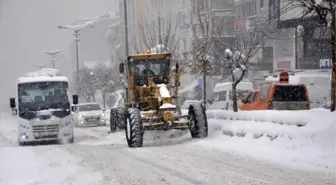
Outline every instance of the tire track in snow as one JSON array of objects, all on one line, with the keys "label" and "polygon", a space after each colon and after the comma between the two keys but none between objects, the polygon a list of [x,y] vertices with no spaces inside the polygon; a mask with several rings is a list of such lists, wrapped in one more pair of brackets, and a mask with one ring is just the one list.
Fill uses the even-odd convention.
[{"label": "tire track in snow", "polygon": [[[203,185],[215,185],[215,184],[205,181],[206,180],[196,178],[186,174],[181,171],[175,170],[171,168],[170,168],[164,164],[161,164],[142,157],[137,156],[129,152],[122,150],[118,147],[120,149],[114,148],[116,149],[115,151],[121,154],[121,155],[129,157],[134,159],[144,164],[160,170],[164,172],[168,173],[178,178],[188,182],[192,184]],[[102,137],[108,136],[107,132],[105,132],[99,128],[91,128],[89,129],[85,129],[85,133],[98,139],[102,139]],[[125,141],[124,147],[120,147],[123,148],[128,148],[128,147]],[[100,135],[101,137],[97,136]]]},{"label": "tire track in snow", "polygon": [[182,178],[176,176],[168,172],[163,170],[159,170],[155,167],[151,165],[146,162],[142,162],[133,157],[126,155],[122,152],[120,152],[121,149],[114,146],[91,146],[77,145],[75,144],[71,149],[71,153],[76,156],[79,156],[85,161],[86,167],[89,167],[95,171],[99,171],[103,176],[106,180],[99,185],[107,184],[111,184],[111,182],[116,182],[116,184],[126,185],[133,184],[135,185],[140,184],[142,185],[149,184],[165,185],[182,184],[188,185],[189,184],[195,184],[189,182]]},{"label": "tire track in snow", "polygon": [[[196,177],[192,177],[189,175],[188,175],[181,171],[175,170],[171,168],[170,168],[164,164],[161,164],[148,159],[146,159],[142,157],[140,157],[131,152],[121,151],[117,151],[124,155],[128,156],[128,157],[136,159],[136,160],[148,165],[149,165],[162,171],[167,172],[174,176],[184,180],[192,184],[199,185],[215,185],[214,183],[203,180]],[[135,150],[136,152],[136,149]]]},{"label": "tire track in snow", "polygon": [[[242,180],[244,179],[250,183],[248,184],[277,184],[281,185],[290,184],[332,184],[336,176],[329,173],[316,172],[296,170],[276,164],[270,164],[262,161],[258,161],[248,157],[236,155],[229,153],[224,153],[220,151],[203,149],[193,146],[187,145],[182,148],[177,146],[169,146],[164,149],[154,148],[148,152],[150,152],[167,160],[175,161],[176,164],[180,164],[176,161],[193,164],[194,163],[200,163],[200,166],[207,165],[211,166],[218,165],[223,172],[223,174],[230,174],[234,177]],[[165,156],[169,156],[168,160]]]}]

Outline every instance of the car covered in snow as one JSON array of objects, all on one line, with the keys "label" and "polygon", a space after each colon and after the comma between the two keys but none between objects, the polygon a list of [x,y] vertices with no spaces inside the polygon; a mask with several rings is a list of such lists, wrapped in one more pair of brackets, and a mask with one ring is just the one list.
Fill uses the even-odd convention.
[{"label": "car covered in snow", "polygon": [[75,125],[79,127],[92,126],[106,126],[106,117],[104,111],[98,103],[79,103],[81,104],[74,105],[72,106],[72,110],[74,118]]}]

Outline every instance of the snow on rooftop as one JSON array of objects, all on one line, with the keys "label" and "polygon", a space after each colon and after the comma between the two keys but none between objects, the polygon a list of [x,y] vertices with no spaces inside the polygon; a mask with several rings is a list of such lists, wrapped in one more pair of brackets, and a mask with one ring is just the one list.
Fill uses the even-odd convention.
[{"label": "snow on rooftop", "polygon": [[42,82],[68,82],[68,81],[67,77],[63,76],[50,77],[46,76],[35,76],[33,77],[22,77],[18,79],[17,83],[20,84],[25,83]]},{"label": "snow on rooftop", "polygon": [[50,68],[45,68],[41,69],[35,72],[31,72],[24,75],[24,77],[29,77],[44,76],[52,77],[57,76],[62,76],[62,75],[58,69]]},{"label": "snow on rooftop", "polygon": [[60,30],[61,28],[65,29],[69,29],[73,31],[79,31],[87,27],[93,27],[93,26],[95,22],[93,21],[79,21],[77,22],[82,24],[71,25],[59,26]]},{"label": "snow on rooftop", "polygon": [[68,81],[67,77],[63,76],[62,75],[58,69],[50,68],[44,68],[35,72],[31,72],[26,74],[18,79],[18,83],[22,83],[41,82],[50,82],[54,81],[68,82]]},{"label": "snow on rooftop", "polygon": [[170,94],[170,93],[166,85],[164,84],[157,84],[159,85],[156,85],[160,87],[159,92],[160,90],[160,96],[163,98],[167,98],[171,97]]}]

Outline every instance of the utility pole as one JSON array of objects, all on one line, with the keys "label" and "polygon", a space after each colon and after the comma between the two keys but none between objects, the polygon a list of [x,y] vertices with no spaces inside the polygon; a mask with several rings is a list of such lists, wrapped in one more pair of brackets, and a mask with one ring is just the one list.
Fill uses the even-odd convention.
[{"label": "utility pole", "polygon": [[[161,28],[161,0],[157,0],[158,2],[158,33],[159,45],[163,44],[162,43]],[[160,47],[160,53],[162,52],[161,45]]]},{"label": "utility pole", "polygon": [[80,93],[79,92],[79,45],[78,47],[79,43],[79,31],[81,30],[76,30],[75,32],[74,30],[75,40],[76,56],[76,94]]},{"label": "utility pole", "polygon": [[333,112],[335,111],[336,103],[336,18],[335,11],[336,10],[332,9],[331,14],[332,14],[331,31],[332,43],[331,41],[332,47],[332,65],[331,90],[331,112]]},{"label": "utility pole", "polygon": [[207,90],[206,85],[206,81],[207,65],[207,60],[203,60],[203,95],[204,107],[206,111],[207,99],[207,98],[206,95],[207,97],[206,88]]},{"label": "utility pole", "polygon": [[55,64],[56,60],[55,62],[55,57],[56,56],[52,55],[52,67],[55,68]]},{"label": "utility pole", "polygon": [[79,93],[79,78],[80,80],[79,73],[79,38],[79,34],[81,30],[87,27],[93,28],[94,26],[93,24],[100,19],[104,17],[102,16],[97,17],[93,19],[87,20],[86,19],[86,23],[79,25],[67,25],[63,26],[59,25],[58,28],[61,29],[67,29],[72,30],[75,37],[75,41],[76,57],[76,82],[75,89],[77,96]]},{"label": "utility pole", "polygon": [[126,58],[129,54],[129,50],[128,41],[128,20],[127,15],[128,17],[127,8],[127,0],[124,0],[124,14],[125,30],[125,52]]}]

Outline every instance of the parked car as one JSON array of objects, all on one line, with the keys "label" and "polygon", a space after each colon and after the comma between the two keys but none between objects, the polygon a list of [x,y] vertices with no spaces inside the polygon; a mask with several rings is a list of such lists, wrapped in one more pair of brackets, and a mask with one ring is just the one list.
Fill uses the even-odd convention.
[{"label": "parked car", "polygon": [[280,79],[280,83],[276,83],[268,84],[261,85],[260,89],[255,90],[250,93],[242,102],[243,103],[239,108],[242,110],[265,110],[269,109],[282,110],[306,110],[310,109],[310,102],[308,90],[305,84],[299,84],[295,85],[291,84],[288,84],[288,73],[283,73]]},{"label": "parked car", "polygon": [[189,109],[189,106],[195,103],[200,103],[200,101],[198,100],[187,100],[185,101],[184,101],[183,105],[182,103],[181,109]]},{"label": "parked car", "polygon": [[106,117],[104,111],[99,104],[95,103],[82,103],[80,104],[74,105],[72,106],[72,110],[74,118],[75,125],[79,127],[92,126],[106,126]]}]

